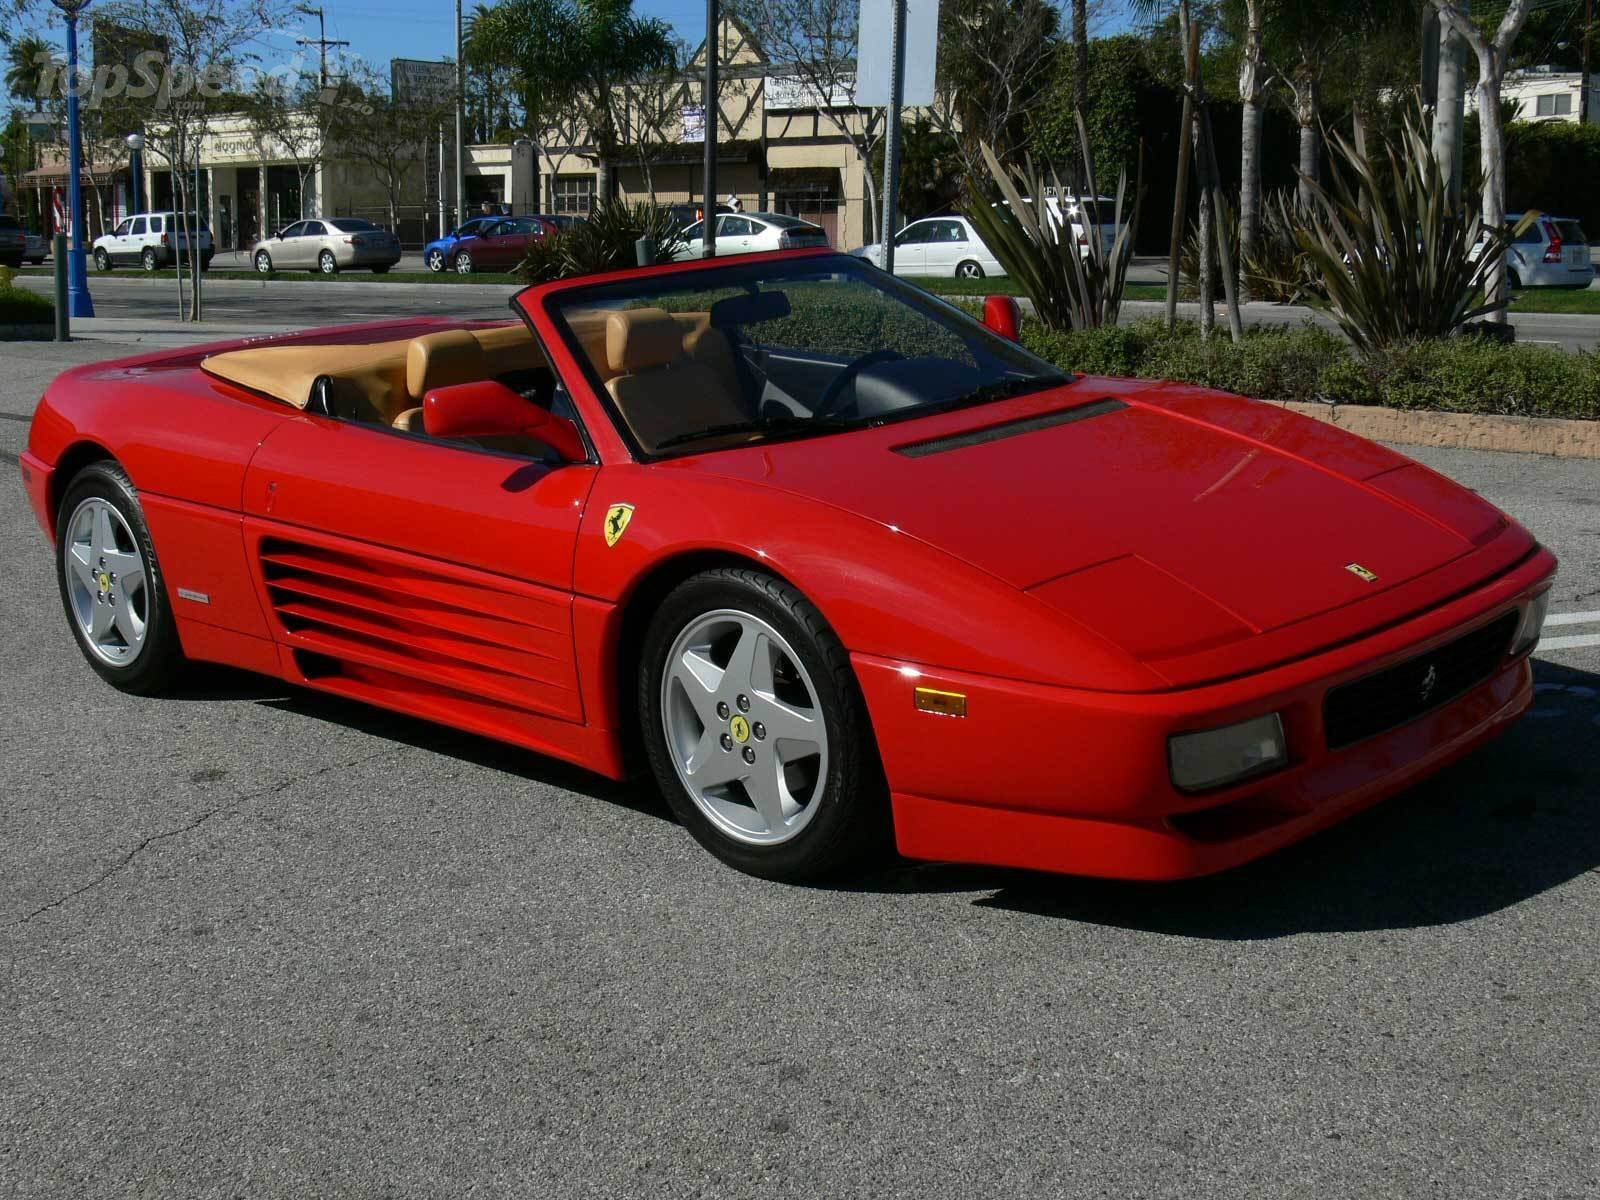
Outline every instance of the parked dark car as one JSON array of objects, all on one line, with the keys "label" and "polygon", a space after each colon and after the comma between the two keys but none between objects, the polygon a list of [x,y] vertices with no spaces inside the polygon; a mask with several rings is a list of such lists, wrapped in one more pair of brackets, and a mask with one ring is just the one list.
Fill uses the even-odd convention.
[{"label": "parked dark car", "polygon": [[509,271],[519,263],[527,252],[530,239],[551,236],[558,232],[558,225],[546,218],[535,216],[523,216],[503,219],[457,240],[452,252],[451,264],[459,274],[469,274],[481,271]]}]

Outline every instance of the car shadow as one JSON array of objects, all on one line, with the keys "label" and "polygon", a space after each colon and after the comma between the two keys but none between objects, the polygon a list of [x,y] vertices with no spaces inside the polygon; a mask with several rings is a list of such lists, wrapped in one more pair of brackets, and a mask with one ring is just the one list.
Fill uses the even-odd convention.
[{"label": "car shadow", "polygon": [[902,863],[841,886],[854,890],[894,892],[987,892],[972,902],[981,907],[1164,934],[1219,940],[1255,940],[1304,933],[1396,929],[1456,923],[1499,911],[1600,868],[1600,762],[1592,752],[1600,722],[1600,675],[1538,661],[1536,702],[1527,717],[1499,740],[1416,787],[1300,844],[1225,874],[1180,883],[1138,884],[962,866]]}]

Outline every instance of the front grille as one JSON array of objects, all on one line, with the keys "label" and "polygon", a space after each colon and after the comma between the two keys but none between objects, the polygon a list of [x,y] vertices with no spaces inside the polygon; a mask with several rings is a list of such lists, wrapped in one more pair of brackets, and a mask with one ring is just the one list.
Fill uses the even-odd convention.
[{"label": "front grille", "polygon": [[1504,660],[1520,616],[1513,611],[1494,622],[1435,649],[1377,673],[1333,689],[1326,696],[1323,708],[1325,735],[1329,749],[1336,750],[1407,723],[1459,697],[1489,677]]}]

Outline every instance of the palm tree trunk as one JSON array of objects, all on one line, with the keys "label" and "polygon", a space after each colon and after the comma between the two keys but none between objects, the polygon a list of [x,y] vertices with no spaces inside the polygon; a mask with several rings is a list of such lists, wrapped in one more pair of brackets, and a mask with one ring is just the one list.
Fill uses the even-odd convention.
[{"label": "palm tree trunk", "polygon": [[[1480,122],[1480,162],[1482,178],[1481,217],[1483,225],[1491,229],[1501,229],[1505,224],[1503,123],[1500,108],[1500,76],[1491,64],[1480,62],[1480,79],[1477,87]],[[1490,267],[1487,293],[1490,300],[1505,300],[1506,294],[1505,255],[1494,255]],[[1485,315],[1488,320],[1502,322],[1507,320],[1504,308]]]},{"label": "palm tree trunk", "polygon": [[1441,24],[1437,96],[1432,131],[1432,150],[1454,206],[1459,206],[1462,177],[1460,155],[1464,84],[1464,67],[1460,37],[1447,21]]},{"label": "palm tree trunk", "polygon": [[1303,207],[1312,204],[1311,184],[1320,178],[1321,141],[1319,128],[1320,88],[1315,75],[1305,68],[1297,74],[1294,84],[1297,118],[1299,125],[1299,173],[1298,196]]},{"label": "palm tree trunk", "polygon": [[1071,32],[1074,55],[1074,102],[1076,111],[1087,119],[1089,62],[1087,26],[1087,0],[1072,0],[1072,21]]},{"label": "palm tree trunk", "polygon": [[1249,298],[1246,264],[1254,255],[1259,233],[1261,181],[1261,141],[1264,124],[1265,96],[1262,79],[1263,0],[1247,0],[1247,28],[1245,52],[1240,68],[1239,91],[1242,104],[1241,123],[1241,179],[1240,184],[1238,265],[1241,298]]}]

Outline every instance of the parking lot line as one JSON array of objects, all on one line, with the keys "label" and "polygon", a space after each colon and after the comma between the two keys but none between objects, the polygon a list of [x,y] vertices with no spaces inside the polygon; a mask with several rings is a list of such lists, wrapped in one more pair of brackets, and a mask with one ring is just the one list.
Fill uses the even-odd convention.
[{"label": "parking lot line", "polygon": [[1600,610],[1591,611],[1549,614],[1544,623],[1546,627],[1577,624],[1600,623]]}]

